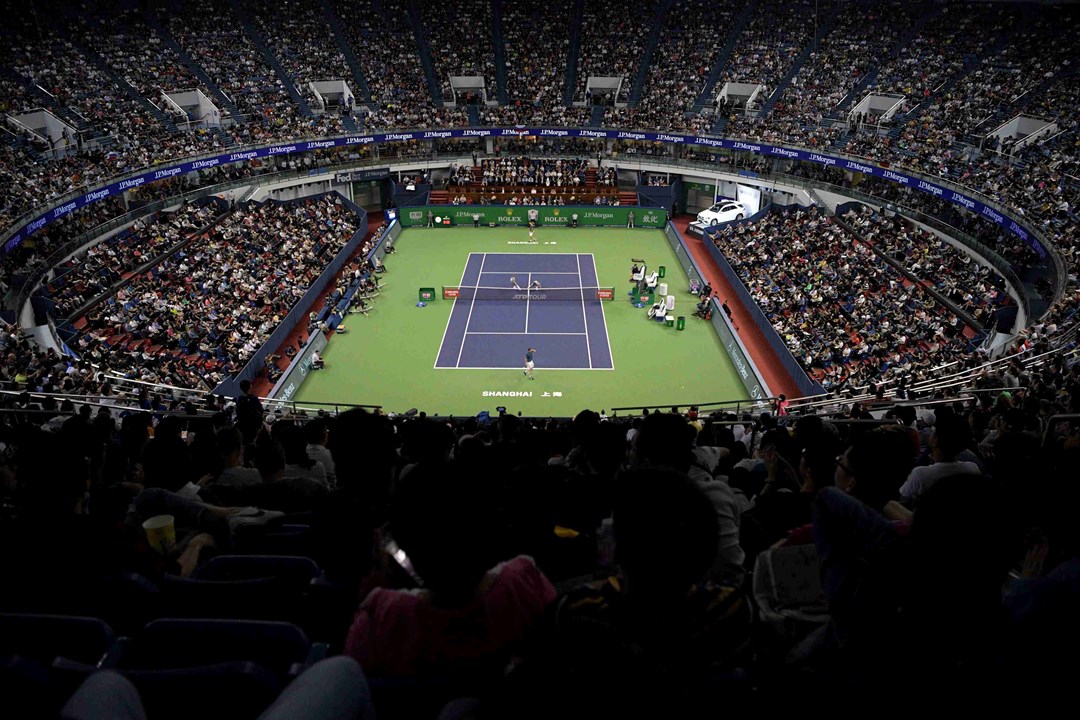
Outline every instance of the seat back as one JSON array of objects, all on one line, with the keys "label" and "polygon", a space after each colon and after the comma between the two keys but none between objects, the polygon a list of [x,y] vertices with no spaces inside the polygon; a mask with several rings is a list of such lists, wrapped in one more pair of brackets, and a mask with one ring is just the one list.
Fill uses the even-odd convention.
[{"label": "seat back", "polygon": [[115,637],[112,628],[100,619],[88,617],[26,614],[0,614],[0,655],[25,657],[48,665],[56,656],[65,656],[82,662],[97,663],[109,648]]},{"label": "seat back", "polygon": [[288,584],[307,585],[312,580],[320,577],[322,573],[315,561],[308,557],[281,555],[224,555],[213,558],[197,572],[196,577],[201,580],[231,581],[273,577]]},{"label": "seat back", "polygon": [[306,663],[312,646],[303,630],[291,623],[267,621],[177,618],[155,620],[150,623],[128,643],[119,666],[121,670],[158,670],[187,668],[230,662],[256,662],[280,678],[287,677]]}]

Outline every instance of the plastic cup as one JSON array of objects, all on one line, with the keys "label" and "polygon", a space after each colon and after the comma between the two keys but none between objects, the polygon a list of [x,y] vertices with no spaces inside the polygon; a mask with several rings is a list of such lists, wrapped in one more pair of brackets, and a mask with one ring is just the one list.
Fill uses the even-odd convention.
[{"label": "plastic cup", "polygon": [[143,522],[142,526],[147,536],[148,541],[153,550],[163,555],[169,553],[176,545],[174,517],[170,515],[156,515]]}]

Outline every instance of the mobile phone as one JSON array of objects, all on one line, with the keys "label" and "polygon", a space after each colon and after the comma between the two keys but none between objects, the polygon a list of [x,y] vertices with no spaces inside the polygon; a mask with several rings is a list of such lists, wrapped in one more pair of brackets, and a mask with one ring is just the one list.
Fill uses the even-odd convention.
[{"label": "mobile phone", "polygon": [[416,583],[418,587],[424,587],[424,582],[417,572],[408,556],[390,535],[384,531],[382,538],[382,548],[385,553],[394,560],[397,565]]}]

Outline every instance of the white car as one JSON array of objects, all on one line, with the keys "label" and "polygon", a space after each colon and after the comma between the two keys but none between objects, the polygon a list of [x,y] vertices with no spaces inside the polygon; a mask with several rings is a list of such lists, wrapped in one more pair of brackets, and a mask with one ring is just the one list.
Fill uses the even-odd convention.
[{"label": "white car", "polygon": [[718,202],[706,210],[700,212],[697,216],[697,221],[706,225],[714,225],[725,222],[742,219],[748,215],[745,207],[738,201],[724,199]]}]

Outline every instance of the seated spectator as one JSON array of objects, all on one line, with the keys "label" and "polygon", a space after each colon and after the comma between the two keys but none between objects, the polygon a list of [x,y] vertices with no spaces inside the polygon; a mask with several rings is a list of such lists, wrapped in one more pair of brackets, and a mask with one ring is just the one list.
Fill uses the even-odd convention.
[{"label": "seated spectator", "polygon": [[568,592],[556,604],[552,624],[510,679],[505,708],[494,702],[502,717],[553,717],[569,706],[574,717],[611,713],[679,715],[717,688],[709,683],[709,672],[732,664],[749,636],[751,612],[748,602],[738,587],[708,582],[721,533],[717,515],[701,487],[683,473],[664,468],[639,468],[620,475],[614,498],[615,558],[621,571],[615,576]]},{"label": "seated spectator", "polygon": [[395,538],[425,586],[416,592],[376,588],[361,604],[345,642],[345,653],[359,660],[366,673],[374,677],[412,677],[451,672],[465,672],[464,667],[490,668],[497,673],[555,596],[554,588],[528,556],[517,557],[491,567],[491,537],[484,531],[491,520],[482,510],[487,505],[472,474],[459,465],[418,465],[406,477],[408,489],[399,500],[391,526]]},{"label": "seated spectator", "polygon": [[980,467],[974,462],[957,460],[957,456],[970,445],[970,428],[963,419],[947,415],[937,419],[930,437],[930,447],[933,461],[930,465],[917,467],[912,470],[906,481],[900,488],[900,494],[906,502],[915,502],[940,479],[960,474],[981,475]]}]

